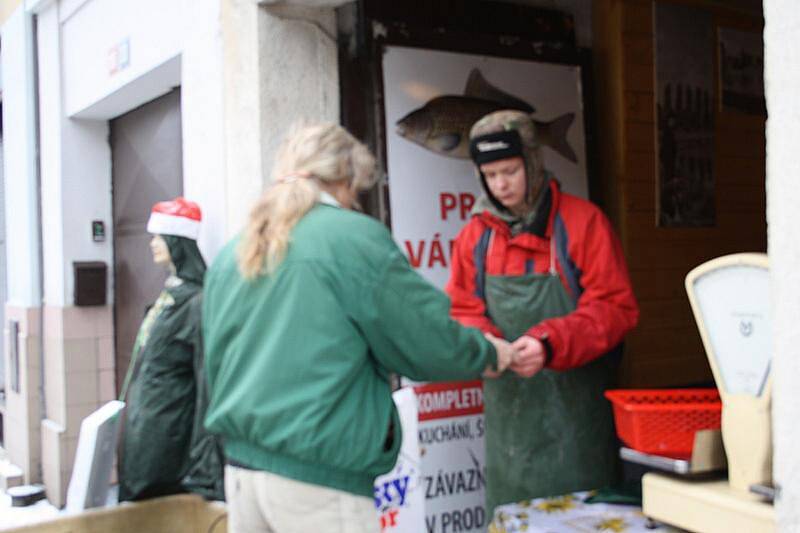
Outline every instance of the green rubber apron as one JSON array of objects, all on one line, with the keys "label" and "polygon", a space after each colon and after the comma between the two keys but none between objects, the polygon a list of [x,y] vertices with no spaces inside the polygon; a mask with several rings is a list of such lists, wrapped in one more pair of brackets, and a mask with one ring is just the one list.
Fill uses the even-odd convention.
[{"label": "green rubber apron", "polygon": [[[509,370],[499,378],[484,380],[484,397],[486,428],[486,510],[491,517],[495,506],[539,497],[565,494],[580,490],[600,488],[613,483],[617,465],[612,415],[610,407],[603,394],[614,374],[612,358],[604,356],[585,366],[567,371],[542,370],[531,378],[521,378]],[[533,326],[546,319],[565,315],[575,310],[575,304],[566,291],[556,270],[554,237],[550,240],[550,268],[548,274],[529,274],[517,276],[499,276],[485,275],[484,291],[487,310],[492,321],[509,340],[517,339]]]}]

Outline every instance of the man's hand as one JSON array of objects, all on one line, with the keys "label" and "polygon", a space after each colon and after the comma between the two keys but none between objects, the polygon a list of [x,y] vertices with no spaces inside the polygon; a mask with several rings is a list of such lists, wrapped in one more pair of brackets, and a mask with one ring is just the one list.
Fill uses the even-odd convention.
[{"label": "man's hand", "polygon": [[531,377],[543,369],[546,358],[546,348],[540,340],[529,336],[521,336],[510,345],[517,351],[517,356],[511,364],[509,368],[522,377]]},{"label": "man's hand", "polygon": [[494,346],[497,354],[497,368],[496,372],[490,365],[484,371],[483,376],[489,378],[495,378],[501,375],[505,369],[511,366],[516,356],[517,351],[508,341],[496,337],[490,333],[486,333],[485,336]]}]

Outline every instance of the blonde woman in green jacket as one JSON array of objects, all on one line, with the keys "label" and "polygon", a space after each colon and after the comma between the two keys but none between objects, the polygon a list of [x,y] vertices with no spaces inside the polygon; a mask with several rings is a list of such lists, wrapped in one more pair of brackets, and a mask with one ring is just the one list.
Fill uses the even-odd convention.
[{"label": "blonde woman in green jacket", "polygon": [[457,380],[496,375],[510,364],[514,353],[508,344],[450,320],[448,298],[414,272],[382,224],[352,210],[358,192],[373,185],[374,159],[365,147],[338,125],[324,124],[302,128],[289,137],[280,150],[273,173],[274,182],[253,209],[246,230],[222,251],[205,278],[203,329],[211,397],[206,419],[207,428],[223,437],[226,460],[225,482],[231,532],[379,532],[378,516],[372,499],[374,478],[394,467],[402,438],[388,377],[394,372],[416,380]]}]

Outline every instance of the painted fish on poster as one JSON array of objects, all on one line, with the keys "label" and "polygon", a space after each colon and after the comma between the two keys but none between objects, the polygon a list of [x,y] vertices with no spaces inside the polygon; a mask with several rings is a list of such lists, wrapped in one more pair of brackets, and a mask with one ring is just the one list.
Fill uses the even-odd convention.
[{"label": "painted fish on poster", "polygon": [[[397,122],[397,133],[402,137],[440,155],[463,159],[469,159],[469,132],[473,124],[484,115],[503,109],[512,109],[534,114],[535,108],[526,102],[491,85],[483,76],[479,69],[474,68],[469,75],[463,95],[446,95],[433,98],[422,107],[411,112]],[[534,119],[541,144],[549,147],[573,163],[577,163],[577,156],[567,140],[566,135],[575,118],[575,113],[567,113],[549,122],[542,122]]]}]

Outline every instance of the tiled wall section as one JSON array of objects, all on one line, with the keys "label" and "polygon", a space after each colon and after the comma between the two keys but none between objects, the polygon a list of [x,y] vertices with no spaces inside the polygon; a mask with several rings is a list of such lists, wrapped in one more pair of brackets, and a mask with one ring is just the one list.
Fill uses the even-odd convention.
[{"label": "tiled wall section", "polygon": [[[40,429],[41,409],[39,388],[41,367],[40,332],[40,309],[6,305],[6,324],[4,325],[6,382],[6,403],[3,421],[4,446],[11,462],[22,469],[25,483],[41,482],[40,456]],[[15,392],[11,387],[10,338],[8,325],[9,321],[18,321],[19,392]]]},{"label": "tiled wall section", "polygon": [[74,461],[81,421],[100,406],[115,398],[114,370],[113,313],[112,307],[47,307],[44,312],[45,375],[46,419],[42,422],[43,476],[49,500],[56,505],[65,504],[66,490]]}]

